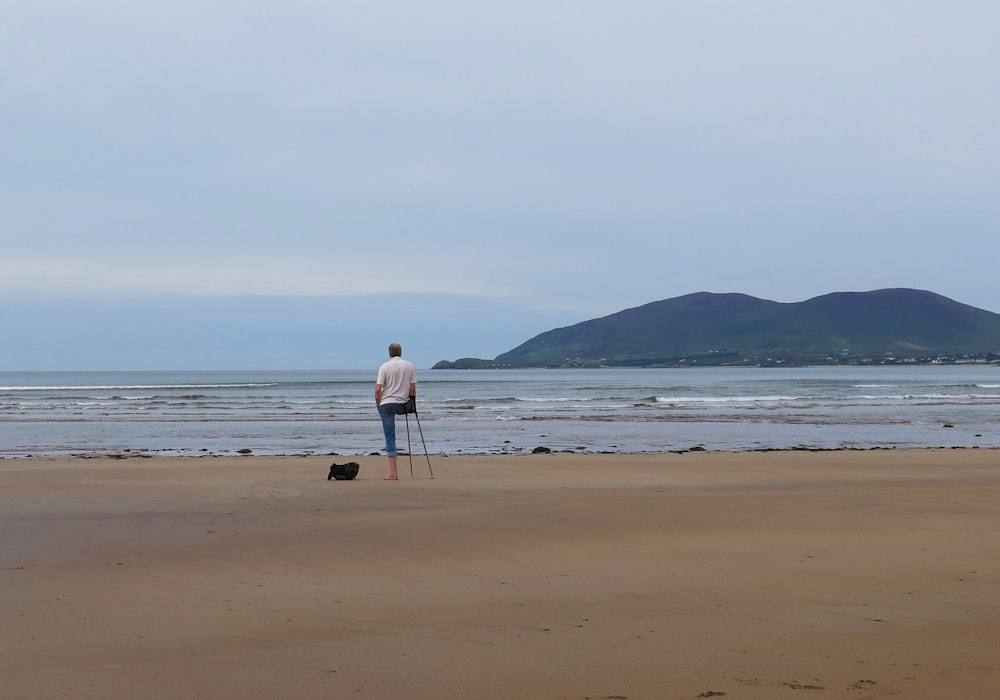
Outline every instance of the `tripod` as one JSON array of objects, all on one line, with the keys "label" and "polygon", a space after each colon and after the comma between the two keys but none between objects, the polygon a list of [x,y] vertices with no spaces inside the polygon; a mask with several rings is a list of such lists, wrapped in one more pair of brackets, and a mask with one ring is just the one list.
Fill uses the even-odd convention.
[{"label": "tripod", "polygon": [[[413,408],[413,413],[415,417],[429,471],[431,480],[435,478],[431,464],[418,414],[414,405]],[[406,422],[408,455],[411,478],[412,480],[414,477],[409,421],[408,420],[409,412],[404,414]]]}]

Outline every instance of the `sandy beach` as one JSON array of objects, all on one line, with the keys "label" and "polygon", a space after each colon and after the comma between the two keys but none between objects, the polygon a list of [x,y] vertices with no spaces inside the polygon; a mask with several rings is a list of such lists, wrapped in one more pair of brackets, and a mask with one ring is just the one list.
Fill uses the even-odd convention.
[{"label": "sandy beach", "polygon": [[432,481],[422,460],[413,461],[418,478],[411,481],[404,456],[399,483],[384,482],[384,457],[360,457],[361,474],[352,482],[326,481],[329,457],[209,457],[133,459],[24,459],[0,461],[0,696],[9,700],[49,698],[566,698],[576,700],[670,698],[996,698],[1000,687],[1000,450],[942,450],[434,457]]}]

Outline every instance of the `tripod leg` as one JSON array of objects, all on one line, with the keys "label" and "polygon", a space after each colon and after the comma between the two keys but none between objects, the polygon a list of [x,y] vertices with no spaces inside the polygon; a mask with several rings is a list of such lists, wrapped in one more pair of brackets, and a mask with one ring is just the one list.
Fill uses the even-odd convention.
[{"label": "tripod leg", "polygon": [[408,419],[408,415],[404,414],[405,419],[406,423],[407,441],[407,451],[408,455],[411,478],[412,480],[414,477],[413,468],[412,453],[410,437],[410,431]]},{"label": "tripod leg", "polygon": [[414,413],[416,420],[427,463],[430,474],[430,478],[435,478],[429,457],[429,453],[428,453],[419,417],[419,413]]}]

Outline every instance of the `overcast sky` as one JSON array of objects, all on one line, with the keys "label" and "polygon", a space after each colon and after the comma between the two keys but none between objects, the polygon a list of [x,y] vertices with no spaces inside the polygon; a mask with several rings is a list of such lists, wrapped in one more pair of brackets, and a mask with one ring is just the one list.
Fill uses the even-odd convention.
[{"label": "overcast sky", "polygon": [[996,43],[1000,4],[992,1],[674,1],[342,2],[334,0],[141,3],[105,0],[8,3],[0,27],[0,369],[365,368],[381,363],[387,343],[398,340],[418,367],[464,356],[493,357],[546,330],[695,291],[737,292],[788,303],[835,292],[913,286],[999,313],[1000,63]]}]

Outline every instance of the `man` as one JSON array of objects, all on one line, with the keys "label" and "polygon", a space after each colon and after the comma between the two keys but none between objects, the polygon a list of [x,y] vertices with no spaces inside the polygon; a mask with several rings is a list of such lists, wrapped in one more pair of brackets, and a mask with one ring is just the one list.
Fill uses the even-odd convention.
[{"label": "man", "polygon": [[415,411],[416,393],[416,376],[413,364],[402,358],[402,349],[399,343],[391,343],[388,349],[390,359],[379,367],[375,389],[375,399],[382,422],[390,470],[389,475],[384,480],[398,480],[395,423],[396,415]]}]

